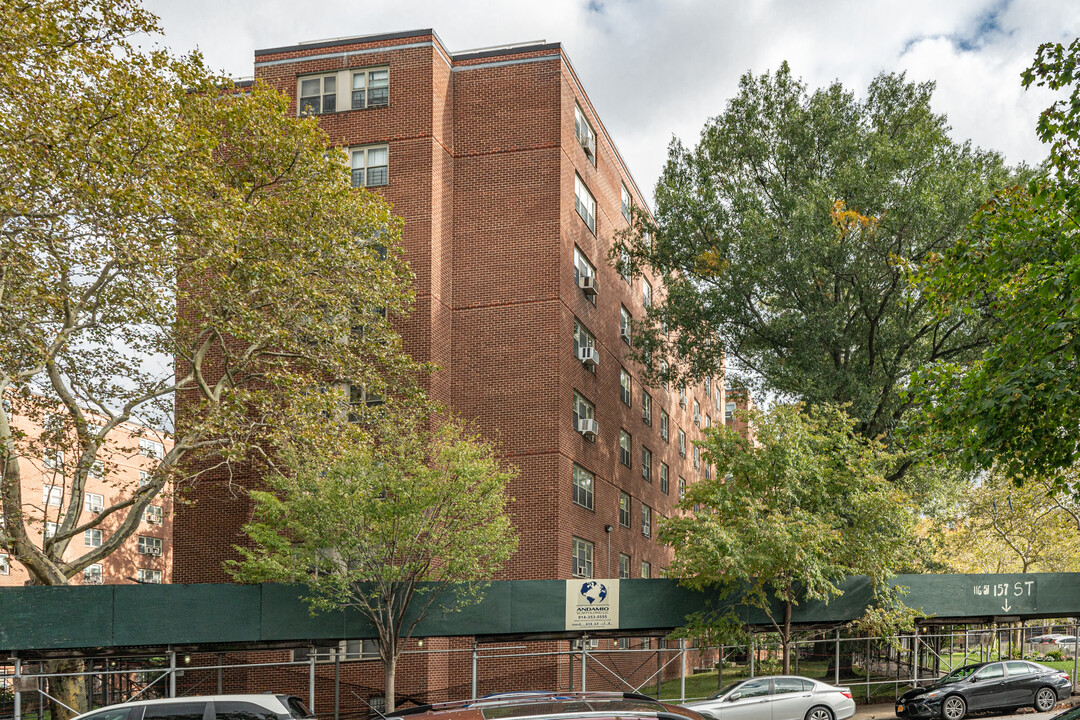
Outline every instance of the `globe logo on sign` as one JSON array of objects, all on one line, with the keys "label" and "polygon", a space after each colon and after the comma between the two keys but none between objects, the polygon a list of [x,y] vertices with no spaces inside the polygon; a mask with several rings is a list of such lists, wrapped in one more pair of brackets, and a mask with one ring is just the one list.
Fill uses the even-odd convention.
[{"label": "globe logo on sign", "polygon": [[588,581],[582,584],[580,592],[581,596],[591,605],[595,603],[603,601],[607,596],[607,588],[601,583],[597,581]]}]

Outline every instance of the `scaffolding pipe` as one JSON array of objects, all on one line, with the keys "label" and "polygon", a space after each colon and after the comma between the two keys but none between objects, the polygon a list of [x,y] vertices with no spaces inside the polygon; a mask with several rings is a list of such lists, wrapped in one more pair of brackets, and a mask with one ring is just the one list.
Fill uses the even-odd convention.
[{"label": "scaffolding pipe", "polygon": [[[1073,686],[1075,686],[1078,680],[1078,662],[1080,662],[1080,650],[1074,641],[1073,647],[1074,663],[1074,670],[1072,678]],[[1077,624],[1074,623],[1074,627],[1073,634],[1074,638],[1080,637],[1077,633],[1080,628]]]},{"label": "scaffolding pipe", "polygon": [[913,644],[913,682],[916,687],[918,687],[919,681],[919,625],[914,625]]},{"label": "scaffolding pipe", "polygon": [[21,693],[20,689],[21,685],[20,681],[21,675],[21,661],[18,657],[14,657],[14,699],[13,704],[14,720],[21,720]]},{"label": "scaffolding pipe", "polygon": [[169,663],[169,672],[168,695],[169,698],[176,698],[176,653],[173,649],[168,651]]},{"label": "scaffolding pipe", "polygon": [[471,663],[471,698],[475,701],[478,697],[478,644],[474,641],[473,645]]},{"label": "scaffolding pipe", "polygon": [[586,674],[587,652],[587,634],[582,636],[581,645],[581,685],[580,683],[581,692],[586,692]]},{"label": "scaffolding pipe", "polygon": [[[686,701],[686,673],[685,638],[679,638],[680,669],[680,705]],[[657,683],[659,689],[662,678],[658,676]]]},{"label": "scaffolding pipe", "polygon": [[752,679],[755,675],[755,657],[756,653],[755,640],[755,636],[751,630],[750,642],[748,647],[750,658],[750,676]]},{"label": "scaffolding pipe", "polygon": [[315,711],[315,670],[316,650],[313,646],[310,651],[309,662],[309,699],[308,708],[314,715]]},{"label": "scaffolding pipe", "polygon": [[341,652],[335,654],[334,692],[334,720],[339,720],[340,710],[340,681],[341,659]]},{"label": "scaffolding pipe", "polygon": [[223,695],[223,677],[224,655],[223,653],[218,653],[217,683],[217,695]]},{"label": "scaffolding pipe", "polygon": [[835,634],[835,640],[836,644],[835,649],[835,685],[839,686],[840,682],[840,629],[836,627]]}]

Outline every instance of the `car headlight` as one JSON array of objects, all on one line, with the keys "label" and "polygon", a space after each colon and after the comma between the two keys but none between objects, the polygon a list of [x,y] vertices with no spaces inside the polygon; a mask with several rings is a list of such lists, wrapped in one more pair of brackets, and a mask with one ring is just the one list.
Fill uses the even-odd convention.
[{"label": "car headlight", "polygon": [[934,691],[927,693],[920,698],[928,700],[942,695],[944,691]]}]

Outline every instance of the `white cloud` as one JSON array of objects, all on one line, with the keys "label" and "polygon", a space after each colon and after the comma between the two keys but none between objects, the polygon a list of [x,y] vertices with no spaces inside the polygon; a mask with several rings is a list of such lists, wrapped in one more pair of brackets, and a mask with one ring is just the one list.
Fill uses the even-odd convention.
[{"label": "white cloud", "polygon": [[666,147],[673,134],[694,143],[706,119],[722,112],[744,71],[759,74],[776,68],[783,59],[813,88],[838,80],[861,96],[870,80],[882,71],[906,71],[910,80],[936,80],[935,108],[949,116],[954,137],[1003,152],[1010,162],[1038,162],[1045,154],[1033,133],[1036,116],[1049,102],[1046,93],[1021,90],[1018,77],[1042,41],[1066,41],[1080,34],[1080,16],[1074,0],[750,0],[546,0],[540,3],[505,0],[401,0],[381,4],[339,0],[310,0],[302,4],[284,0],[187,1],[149,0],[147,7],[161,16],[168,46],[180,51],[200,47],[211,65],[235,76],[251,76],[253,50],[315,39],[432,27],[452,51],[538,39],[561,42],[644,193],[650,194],[666,158]]}]

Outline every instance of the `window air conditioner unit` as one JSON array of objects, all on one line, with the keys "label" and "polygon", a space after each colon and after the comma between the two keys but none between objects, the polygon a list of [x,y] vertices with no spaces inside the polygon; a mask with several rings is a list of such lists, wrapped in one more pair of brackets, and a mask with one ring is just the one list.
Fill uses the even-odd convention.
[{"label": "window air conditioner unit", "polygon": [[629,343],[631,339],[630,333],[628,329],[624,328],[620,330],[620,338]]},{"label": "window air conditioner unit", "polygon": [[154,556],[161,556],[162,552],[161,548],[155,547],[148,547],[148,554]]},{"label": "window air conditioner unit", "polygon": [[579,354],[578,358],[582,363],[588,367],[594,367],[598,365],[599,361],[599,353],[595,347],[581,347],[579,350]]},{"label": "window air conditioner unit", "polygon": [[598,433],[599,429],[598,422],[594,419],[580,419],[578,422],[578,431],[588,439],[594,439]]},{"label": "window air conditioner unit", "polygon": [[589,275],[580,275],[578,281],[579,288],[588,296],[595,296],[598,291],[598,284],[595,276]]}]

